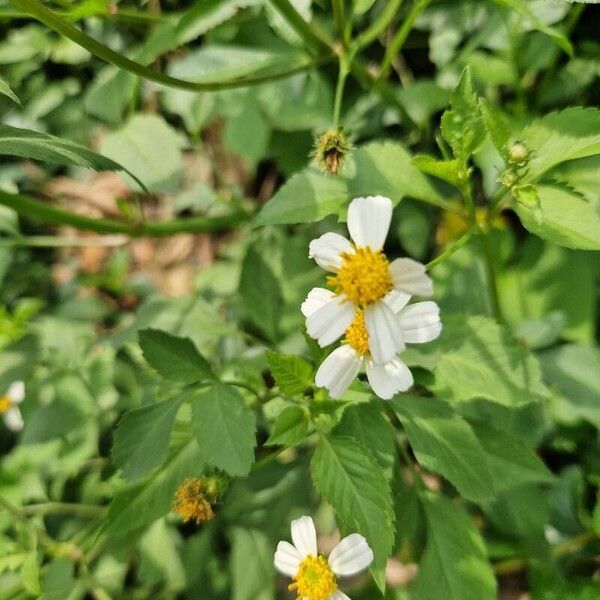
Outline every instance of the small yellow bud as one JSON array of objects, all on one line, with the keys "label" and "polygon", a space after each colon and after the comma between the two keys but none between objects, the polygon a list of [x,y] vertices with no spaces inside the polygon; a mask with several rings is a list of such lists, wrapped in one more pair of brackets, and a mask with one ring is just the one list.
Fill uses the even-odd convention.
[{"label": "small yellow bud", "polygon": [[521,166],[527,163],[530,155],[529,151],[527,147],[524,143],[520,142],[515,142],[509,149],[508,154],[508,158],[511,163]]},{"label": "small yellow bud", "polygon": [[518,180],[518,176],[513,170],[507,169],[500,176],[498,180],[504,187],[511,188],[516,182]]},{"label": "small yellow bud", "polygon": [[332,129],[322,134],[316,139],[312,155],[320,169],[335,176],[343,166],[347,155],[352,148],[352,146],[346,137],[342,129]]}]

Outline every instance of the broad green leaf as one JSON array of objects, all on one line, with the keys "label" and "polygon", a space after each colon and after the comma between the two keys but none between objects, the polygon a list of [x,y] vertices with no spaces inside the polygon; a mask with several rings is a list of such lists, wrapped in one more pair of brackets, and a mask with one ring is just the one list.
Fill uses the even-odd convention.
[{"label": "broad green leaf", "polygon": [[395,433],[394,429],[377,404],[371,402],[352,406],[345,410],[342,419],[335,429],[333,434],[351,437],[356,440],[370,451],[379,464],[381,468],[385,470],[387,476],[391,476],[391,471],[395,461]]},{"label": "broad green leaf", "polygon": [[439,160],[431,156],[423,155],[415,155],[412,160],[412,164],[421,171],[448,182],[458,188],[465,183],[466,177],[466,173],[461,167],[461,163],[458,159],[448,160]]},{"label": "broad green leaf", "polygon": [[68,557],[61,557],[53,560],[43,567],[40,584],[42,593],[41,598],[44,600],[64,600],[71,597],[70,594],[75,590],[77,583],[73,573],[74,567],[73,563]]},{"label": "broad green leaf", "polygon": [[76,143],[46,134],[33,131],[0,124],[0,155],[15,156],[28,159],[40,160],[47,163],[83,167],[100,171],[106,170],[115,171],[124,171],[135,178],[133,174],[128,171],[126,167],[106,157],[96,153]]},{"label": "broad green leaf", "polygon": [[600,153],[592,156],[562,163],[548,172],[547,177],[566,185],[585,197],[591,203],[600,202]]},{"label": "broad green leaf", "polygon": [[255,433],[256,426],[254,413],[246,406],[244,399],[234,387],[217,383],[207,390],[195,393],[193,399],[192,428],[198,442],[202,459],[209,464],[223,470],[232,475],[242,476],[247,475],[254,460],[254,448],[256,444]]},{"label": "broad green leaf", "polygon": [[313,367],[310,362],[300,356],[281,354],[274,351],[266,351],[267,362],[273,376],[279,388],[284,394],[292,396],[300,394],[313,385]]},{"label": "broad green leaf", "polygon": [[441,133],[453,150],[455,158],[464,164],[483,142],[485,138],[485,131],[476,93],[474,92],[469,69],[463,71],[459,82],[450,99],[451,108],[445,111],[441,120]]},{"label": "broad green leaf", "polygon": [[104,531],[112,535],[124,535],[131,531],[148,524],[163,516],[169,512],[176,490],[186,478],[203,475],[204,463],[197,444],[195,440],[192,440],[172,451],[168,460],[164,466],[144,480],[117,490],[110,505]]},{"label": "broad green leaf", "polygon": [[253,322],[266,333],[269,338],[276,340],[278,336],[279,324],[283,303],[283,296],[279,282],[268,264],[264,259],[254,248],[250,246],[243,263],[239,286],[239,291],[248,315]]},{"label": "broad green leaf", "polygon": [[115,465],[122,469],[124,478],[128,480],[134,480],[149,473],[152,469],[162,464],[168,456],[169,442],[171,431],[177,412],[183,401],[184,397],[180,396],[134,409],[126,413],[120,422],[116,430],[112,452],[112,459]]},{"label": "broad green leaf", "polygon": [[564,406],[564,412],[568,419],[577,418],[583,418],[600,429],[600,350],[597,348],[574,344],[564,346],[544,352],[540,356],[540,360],[544,377],[553,391],[557,393]]},{"label": "broad green leaf", "polygon": [[419,573],[412,589],[415,600],[430,600],[437,598],[448,600],[496,600],[496,579],[486,556],[485,545],[472,519],[460,507],[444,497],[427,495],[422,498],[427,524],[427,544],[419,566]]},{"label": "broad green leaf", "polygon": [[270,436],[264,445],[276,445],[293,446],[305,440],[309,430],[309,422],[307,413],[302,407],[296,406],[292,406],[283,410],[276,420]]},{"label": "broad green leaf", "polygon": [[510,137],[510,130],[495,108],[490,105],[485,99],[480,98],[479,105],[486,130],[493,144],[498,152],[505,158],[507,158],[507,147]]},{"label": "broad green leaf", "polygon": [[417,460],[425,467],[444,476],[456,487],[463,496],[477,502],[481,502],[491,498],[494,492],[491,472],[483,454],[482,447],[469,424],[444,403],[434,398],[419,398],[403,395],[392,400],[391,404],[401,421]]},{"label": "broad green leaf", "polygon": [[422,127],[428,126],[431,117],[438,112],[446,108],[450,97],[450,92],[433,81],[419,78],[420,79],[408,85],[403,85],[398,91],[398,98],[411,119],[416,123]]},{"label": "broad green leaf", "polygon": [[532,207],[518,202],[515,209],[526,229],[542,238],[554,243],[568,248],[590,250],[600,250],[600,199],[590,201],[566,187],[557,185],[543,185],[539,184],[534,186],[539,197],[539,207]]},{"label": "broad green leaf", "polygon": [[157,329],[144,329],[139,332],[139,342],[144,356],[148,363],[163,377],[183,384],[196,382],[215,378],[210,366],[206,360],[197,350],[192,341],[188,338],[178,337]]},{"label": "broad green leaf", "polygon": [[344,215],[348,202],[355,197],[373,195],[383,195],[391,198],[395,204],[406,196],[434,204],[444,203],[443,198],[421,172],[411,164],[410,153],[400,144],[386,141],[369,143],[352,152],[347,165],[337,177],[327,175],[311,166],[290,178],[263,208],[254,221],[255,226],[270,224],[295,223],[304,223],[318,221],[331,214]]},{"label": "broad green leaf", "polygon": [[232,585],[232,591],[231,600],[271,600],[274,596],[273,584],[274,580],[273,555],[274,551],[271,540],[261,531],[236,527],[230,531],[231,545],[230,566]]},{"label": "broad green leaf", "polygon": [[480,316],[473,316],[466,319],[460,338],[454,340],[446,338],[446,347],[440,347],[441,356],[435,368],[435,383],[432,388],[442,399],[454,402],[465,402],[476,399],[484,399],[510,407],[522,406],[548,397],[548,389],[542,384],[539,364],[535,357],[517,342],[505,328],[497,324],[491,319]]},{"label": "broad green leaf", "polygon": [[532,122],[516,136],[518,140],[526,144],[531,154],[527,173],[524,178],[524,182],[533,182],[550,169],[560,163],[570,160],[587,157],[600,153],[600,110],[596,108],[571,107],[560,111],[554,112]]},{"label": "broad green leaf", "polygon": [[134,116],[120,129],[110,133],[101,141],[101,151],[107,156],[123,164],[137,179],[142,181],[151,192],[166,192],[178,190],[182,170],[181,150],[185,143],[181,136],[160,116],[147,114],[143,115],[139,114]]},{"label": "broad green leaf", "polygon": [[[317,489],[332,506],[342,523],[342,527],[345,533],[358,532],[365,536],[375,555],[374,569],[380,572],[384,567],[392,549],[394,534],[393,522],[394,516],[389,483],[372,454],[355,439],[344,436],[321,436],[311,462],[311,470],[314,483]],[[383,581],[380,575],[375,577],[381,588]]]},{"label": "broad green leaf", "polygon": [[21,106],[21,103],[19,99],[9,86],[7,82],[0,76],[0,94],[4,95],[8,97]]}]

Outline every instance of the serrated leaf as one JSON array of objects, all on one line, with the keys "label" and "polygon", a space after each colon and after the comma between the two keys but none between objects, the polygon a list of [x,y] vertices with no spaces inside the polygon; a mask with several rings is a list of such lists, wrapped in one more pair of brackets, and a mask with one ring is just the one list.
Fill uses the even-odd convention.
[{"label": "serrated leaf", "polygon": [[149,473],[152,469],[162,464],[168,456],[169,442],[171,431],[177,412],[183,401],[184,397],[180,396],[129,411],[124,416],[116,429],[112,453],[112,459],[115,465],[122,469],[124,478],[128,480],[134,480]]},{"label": "serrated leaf", "polygon": [[[439,160],[431,156],[423,155],[415,155],[412,160],[412,164],[421,171],[445,181],[457,187],[463,185],[466,179],[466,174],[462,168],[461,161],[456,159],[448,160]],[[465,177],[461,177],[464,173]]]},{"label": "serrated leaf", "polygon": [[479,104],[485,128],[494,146],[503,157],[507,159],[507,147],[510,137],[510,130],[495,108],[490,105],[484,98],[479,98]]},{"label": "serrated leaf", "polygon": [[479,107],[478,98],[473,89],[470,72],[468,68],[463,71],[457,86],[450,99],[451,108],[445,111],[441,120],[441,133],[453,150],[455,158],[464,164],[483,142],[485,138],[485,130]]},{"label": "serrated leaf", "polygon": [[192,409],[192,428],[197,440],[201,456],[206,463],[223,470],[232,475],[242,476],[247,475],[254,460],[254,448],[256,444],[255,432],[256,426],[254,413],[246,406],[244,399],[234,387],[219,383],[215,383],[208,390],[194,393]]},{"label": "serrated leaf", "polygon": [[309,422],[307,413],[303,408],[292,406],[283,410],[276,420],[270,436],[264,445],[276,445],[293,446],[305,440],[309,430]]},{"label": "serrated leaf", "polygon": [[452,483],[463,496],[477,502],[488,500],[493,496],[493,486],[490,470],[483,456],[482,447],[469,424],[449,407],[436,398],[417,398],[403,395],[392,400],[391,404],[401,421],[417,460],[427,468],[442,475]]},{"label": "serrated leaf", "polygon": [[[375,555],[374,567],[379,571],[384,568],[391,551],[394,537],[393,528],[394,516],[389,483],[370,452],[354,439],[343,436],[321,436],[311,462],[311,473],[316,488],[331,505],[340,519],[346,533],[357,532],[365,536]],[[380,577],[376,579],[381,588],[382,581]]]},{"label": "serrated leaf", "polygon": [[0,76],[0,93],[8,97],[16,103],[20,105],[22,104],[17,96],[12,90],[6,81]]},{"label": "serrated leaf", "polygon": [[427,522],[427,544],[419,566],[419,574],[411,589],[415,600],[429,600],[436,598],[447,600],[496,600],[496,581],[493,570],[487,559],[484,543],[472,520],[461,508],[442,496],[427,495],[421,498]]},{"label": "serrated leaf", "polygon": [[250,319],[267,334],[270,339],[276,340],[278,336],[279,324],[283,303],[283,296],[280,285],[271,268],[260,254],[256,251],[254,247],[250,247],[243,262],[239,286],[239,291]]},{"label": "serrated leaf", "polygon": [[283,393],[292,396],[300,394],[312,386],[313,380],[313,367],[309,361],[299,356],[282,354],[274,351],[266,351],[266,357],[269,368],[278,386]]},{"label": "serrated leaf", "polygon": [[554,243],[568,248],[590,250],[600,250],[600,200],[590,201],[580,196],[564,186],[539,184],[534,187],[539,197],[539,207],[531,206],[520,203],[516,205],[515,209],[526,229],[542,238]]},{"label": "serrated leaf", "polygon": [[441,398],[453,402],[465,402],[476,399],[484,399],[510,407],[516,407],[539,401],[548,396],[548,391],[541,381],[539,364],[536,358],[516,341],[507,330],[491,319],[481,316],[472,316],[465,319],[460,339],[454,340],[447,339],[446,346],[435,368],[435,382],[431,389]]},{"label": "serrated leaf", "polygon": [[325,175],[312,166],[295,175],[287,181],[264,207],[254,221],[255,226],[288,223],[305,223],[318,221],[331,214],[345,214],[345,209],[349,201],[355,197],[373,195],[382,195],[390,197],[395,204],[407,196],[435,204],[443,202],[443,198],[420,171],[410,164],[411,157],[407,150],[400,144],[393,142],[372,142],[353,151],[347,165],[338,176]]},{"label": "serrated leaf", "polygon": [[190,339],[178,337],[157,329],[144,329],[139,332],[139,341],[142,352],[148,363],[163,377],[183,384],[197,382],[215,378],[207,361],[198,351]]}]

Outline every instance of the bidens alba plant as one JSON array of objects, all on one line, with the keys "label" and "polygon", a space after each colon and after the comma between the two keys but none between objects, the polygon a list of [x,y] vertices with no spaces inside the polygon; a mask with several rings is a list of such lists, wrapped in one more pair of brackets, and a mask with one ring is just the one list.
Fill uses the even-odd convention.
[{"label": "bidens alba plant", "polygon": [[8,429],[16,432],[22,430],[24,426],[24,422],[19,405],[24,400],[25,394],[25,387],[23,381],[16,381],[11,384],[5,394],[0,397],[0,414],[3,418],[5,424]]},{"label": "bidens alba plant", "polygon": [[442,332],[438,306],[430,301],[408,304],[413,295],[430,296],[433,292],[433,284],[423,264],[408,258],[398,258],[390,262],[383,251],[392,216],[392,201],[382,195],[353,199],[348,208],[348,225],[351,241],[336,233],[327,233],[309,243],[309,255],[322,269],[335,273],[327,278],[327,283],[333,289],[313,288],[300,308],[306,319],[307,332],[323,347],[333,343],[343,335],[343,344],[329,355],[318,369],[315,379],[316,386],[327,388],[332,398],[339,399],[362,368],[366,367],[367,378],[375,394],[383,399],[389,399],[398,392],[408,390],[413,385],[413,377],[407,366],[396,356],[405,349],[407,343],[422,343],[434,340]]},{"label": "bidens alba plant", "polygon": [[280,541],[274,556],[274,564],[279,572],[293,579],[288,589],[297,594],[297,600],[351,600],[348,596],[338,589],[338,578],[353,576],[368,568],[374,558],[373,552],[363,536],[354,533],[342,539],[333,549],[328,558],[318,553],[316,530],[312,518],[304,516],[291,522],[291,534],[293,545],[286,541]]}]

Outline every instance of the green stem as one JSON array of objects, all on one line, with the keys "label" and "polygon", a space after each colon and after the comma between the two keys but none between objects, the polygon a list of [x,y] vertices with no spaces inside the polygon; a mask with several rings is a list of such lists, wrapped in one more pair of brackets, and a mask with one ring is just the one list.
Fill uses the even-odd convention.
[{"label": "green stem", "polygon": [[[334,53],[323,53],[313,59],[304,58],[287,69],[250,78],[237,78],[226,81],[193,82],[172,77],[130,59],[114,51],[83,32],[36,0],[11,0],[12,4],[34,17],[51,29],[66,37],[99,58],[122,69],[133,73],[141,77],[167,86],[194,91],[211,91],[250,86],[286,77],[309,69],[318,64],[329,61]],[[278,4],[288,0],[277,0]]]},{"label": "green stem", "polygon": [[357,48],[362,48],[368,46],[380,36],[393,19],[401,5],[403,0],[388,0],[380,13],[370,26],[366,29],[357,37],[356,44]]},{"label": "green stem", "polygon": [[32,514],[36,515],[57,514],[68,514],[85,517],[96,518],[103,518],[106,514],[107,508],[103,506],[89,505],[72,503],[52,502],[42,503],[29,505],[22,507],[22,514],[27,515]]},{"label": "green stem", "polygon": [[503,323],[504,321],[501,309],[496,277],[496,273],[493,255],[489,237],[487,231],[481,231],[479,236],[486,269],[486,280],[490,299],[494,316],[499,323]]},{"label": "green stem", "polygon": [[462,247],[470,240],[472,236],[475,231],[475,227],[470,227],[455,243],[450,246],[434,259],[425,265],[428,271],[434,268],[446,260]]},{"label": "green stem", "polygon": [[[75,15],[71,12],[67,11],[56,11],[57,15],[71,22],[76,22],[90,17],[105,18],[108,20],[136,24],[145,24],[158,23],[164,20],[163,16],[154,14],[150,12],[143,12],[132,9],[122,8],[113,13],[105,9],[99,9],[85,14]],[[0,20],[25,19],[31,19],[32,15],[28,12],[9,9],[0,9]],[[182,13],[171,12],[167,16],[170,18],[179,18]]]},{"label": "green stem", "polygon": [[400,28],[395,35],[386,52],[383,59],[378,78],[381,80],[387,78],[391,69],[394,59],[402,48],[418,16],[424,11],[432,0],[415,0],[408,14],[404,20]]},{"label": "green stem", "polygon": [[345,26],[344,5],[343,0],[332,0],[332,8],[337,31],[340,39],[345,46]]},{"label": "green stem", "polygon": [[187,219],[178,219],[162,222],[149,222],[130,224],[112,219],[98,218],[91,218],[64,210],[50,205],[27,196],[12,194],[0,190],[0,205],[7,206],[23,216],[35,220],[54,225],[69,225],[79,230],[90,231],[107,234],[123,234],[133,237],[162,237],[182,232],[199,233],[223,231],[249,220],[250,215],[242,211],[238,211],[226,216],[207,218],[201,217],[194,217]]},{"label": "green stem", "polygon": [[338,78],[335,93],[333,117],[333,124],[336,129],[341,125],[341,109],[345,84],[349,71],[344,54],[340,57]]},{"label": "green stem", "polygon": [[8,238],[0,238],[0,248],[9,247],[29,247],[52,248],[85,247],[116,247],[124,245],[129,242],[129,237],[117,234],[115,235],[108,235],[101,237],[70,237],[48,236],[28,236]]}]

